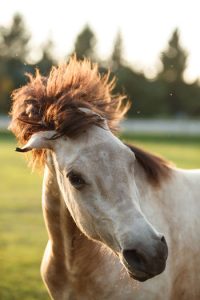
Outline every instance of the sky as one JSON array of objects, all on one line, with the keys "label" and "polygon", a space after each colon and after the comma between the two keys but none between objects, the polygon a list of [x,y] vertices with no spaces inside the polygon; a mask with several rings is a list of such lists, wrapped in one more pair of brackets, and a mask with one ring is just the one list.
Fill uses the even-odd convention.
[{"label": "sky", "polygon": [[48,38],[52,39],[55,45],[54,52],[56,56],[60,59],[70,53],[73,49],[74,42],[77,36],[87,23],[96,35],[98,43],[97,46],[97,53],[102,60],[107,58],[111,54],[114,40],[118,31],[121,32],[123,40],[124,59],[138,70],[144,70],[146,75],[150,77],[154,76],[159,65],[159,54],[167,47],[167,43],[174,29],[178,27],[180,31],[182,45],[189,53],[188,66],[185,76],[187,81],[192,81],[200,76],[200,1],[198,0],[131,0],[75,0],[71,1],[65,0],[58,0],[54,1],[50,0],[0,0],[0,25],[7,25],[11,22],[13,15],[17,12],[23,15],[26,24],[32,36],[31,47],[34,49],[45,42]]}]

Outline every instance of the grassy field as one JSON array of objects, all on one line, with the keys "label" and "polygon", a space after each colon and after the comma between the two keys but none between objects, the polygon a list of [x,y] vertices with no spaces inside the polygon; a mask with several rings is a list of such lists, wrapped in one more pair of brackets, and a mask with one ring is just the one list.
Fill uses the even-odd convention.
[{"label": "grassy field", "polygon": [[[43,222],[41,210],[41,187],[42,177],[37,172],[33,173],[27,168],[23,155],[14,151],[16,145],[15,141],[10,135],[6,134],[0,133],[0,207],[0,300],[47,300],[49,298],[44,287],[39,273],[40,263],[47,239],[47,237]],[[134,143],[147,149],[163,156],[176,163],[178,167],[189,168],[200,168],[200,137],[168,136],[161,136],[157,135],[151,136],[146,136],[134,135]],[[133,142],[133,135],[127,135],[122,138],[129,142]]]}]

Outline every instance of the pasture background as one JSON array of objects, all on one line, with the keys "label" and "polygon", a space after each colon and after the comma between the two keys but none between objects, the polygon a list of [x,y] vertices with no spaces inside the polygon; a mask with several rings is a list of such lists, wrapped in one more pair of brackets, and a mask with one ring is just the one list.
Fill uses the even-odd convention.
[{"label": "pasture background", "polygon": [[[0,132],[0,210],[1,214],[0,219],[0,300],[45,300],[49,299],[41,279],[39,270],[43,253],[47,240],[47,235],[44,226],[41,209],[41,195],[42,175],[35,171],[33,174],[27,166],[23,155],[14,151],[16,143],[13,137],[9,134],[4,132]],[[176,163],[178,167],[189,168],[200,168],[200,136],[189,136],[159,135],[153,134],[149,135],[133,134],[123,134],[122,139],[129,142],[133,142],[137,145],[144,147],[146,149],[159,154]]]}]

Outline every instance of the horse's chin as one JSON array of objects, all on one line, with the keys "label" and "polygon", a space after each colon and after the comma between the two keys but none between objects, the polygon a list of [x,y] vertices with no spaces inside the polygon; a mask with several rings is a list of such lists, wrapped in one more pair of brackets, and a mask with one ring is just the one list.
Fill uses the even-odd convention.
[{"label": "horse's chin", "polygon": [[141,274],[138,275],[138,274],[133,273],[129,271],[128,272],[129,276],[133,279],[140,282],[143,282],[153,277],[154,276],[145,273]]},{"label": "horse's chin", "polygon": [[158,272],[154,273],[147,272],[134,268],[136,267],[131,267],[128,265],[124,263],[123,263],[126,270],[129,276],[133,279],[137,281],[142,282],[146,281],[160,274],[161,272],[162,274],[163,269]]}]

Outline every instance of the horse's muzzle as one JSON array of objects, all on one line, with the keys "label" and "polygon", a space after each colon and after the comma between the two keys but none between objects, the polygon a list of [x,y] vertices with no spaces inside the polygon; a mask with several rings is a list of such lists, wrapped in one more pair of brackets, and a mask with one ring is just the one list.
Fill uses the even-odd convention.
[{"label": "horse's muzzle", "polygon": [[122,259],[123,263],[128,271],[129,275],[133,278],[139,281],[144,281],[153,277],[161,273],[165,270],[167,257],[168,255],[168,249],[166,241],[164,237],[162,235],[162,238],[158,240],[151,251],[147,249],[143,249],[139,247],[132,249],[127,249],[123,250],[122,255]]}]

